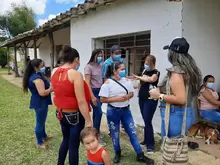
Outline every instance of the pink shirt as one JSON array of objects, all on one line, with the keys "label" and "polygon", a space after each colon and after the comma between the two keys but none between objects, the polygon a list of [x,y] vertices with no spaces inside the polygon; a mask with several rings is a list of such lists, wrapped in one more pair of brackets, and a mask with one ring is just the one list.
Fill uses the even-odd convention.
[{"label": "pink shirt", "polygon": [[92,64],[87,64],[85,68],[84,69],[84,74],[86,74],[90,75],[91,83],[90,82],[91,88],[100,88],[101,88],[101,87],[103,83],[102,73],[102,69],[101,65],[99,65],[91,63]]},{"label": "pink shirt", "polygon": [[219,96],[217,92],[207,88],[204,88],[200,91],[198,99],[200,100],[200,109],[203,110],[209,110],[218,109],[218,106],[216,106],[212,104],[207,100],[204,98],[202,94],[205,90],[205,89],[209,90],[212,94],[212,96],[216,99],[214,100],[218,100],[219,98]]}]

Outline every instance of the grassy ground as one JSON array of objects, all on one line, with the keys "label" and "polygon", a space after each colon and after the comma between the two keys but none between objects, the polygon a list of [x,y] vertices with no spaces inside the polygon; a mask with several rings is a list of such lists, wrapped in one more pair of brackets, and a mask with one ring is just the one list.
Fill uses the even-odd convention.
[{"label": "grassy ground", "polygon": [[8,74],[8,68],[0,68],[0,74]]},{"label": "grassy ground", "polygon": [[[35,121],[35,116],[34,111],[29,110],[29,96],[23,94],[21,89],[5,80],[0,77],[0,131],[1,129],[0,138],[0,164],[3,165],[56,165],[58,151],[61,140],[61,133],[57,119],[55,117],[54,108],[52,107],[50,108],[46,125],[48,134],[54,137],[49,143],[50,149],[47,151],[43,151],[36,148],[34,131]],[[128,144],[128,140],[122,140],[123,156],[120,165],[139,165],[135,160],[135,154]],[[80,165],[86,165],[86,158],[84,149],[81,146],[80,151]],[[112,159],[114,154],[112,147],[112,144],[110,139],[106,134],[105,140],[108,144],[106,148],[111,154]],[[3,71],[0,72],[1,74]]]}]

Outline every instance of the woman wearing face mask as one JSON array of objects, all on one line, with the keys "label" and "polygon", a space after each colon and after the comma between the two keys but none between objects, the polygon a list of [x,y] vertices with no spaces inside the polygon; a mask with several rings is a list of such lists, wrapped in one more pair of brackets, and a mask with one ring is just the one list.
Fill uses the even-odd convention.
[{"label": "woman wearing face mask", "polygon": [[[101,87],[103,83],[102,72],[102,68],[101,64],[103,61],[103,54],[101,49],[95,49],[94,51],[93,49],[92,55],[89,61],[84,70],[85,78],[86,81],[90,89],[90,90],[92,101],[91,106],[92,104],[93,112],[93,122],[94,126],[100,134],[100,127],[102,115],[102,111],[101,107],[102,105],[100,101],[100,99],[98,95]],[[102,142],[102,138],[99,139],[100,143],[100,144],[105,145],[105,144],[106,143]],[[102,137],[101,135],[100,137]]]},{"label": "woman wearing face mask", "polygon": [[25,93],[27,93],[29,88],[31,93],[30,108],[30,109],[34,109],[36,114],[36,124],[35,131],[37,142],[38,147],[41,148],[45,149],[48,147],[44,142],[50,139],[52,138],[46,134],[45,128],[45,124],[47,116],[48,110],[48,105],[52,104],[51,100],[51,96],[50,94],[52,91],[52,87],[51,89],[49,82],[44,78],[45,77],[41,74],[45,72],[45,67],[43,67],[43,61],[40,59],[33,59],[28,62],[24,75],[23,80],[23,89]]},{"label": "woman wearing face mask", "polygon": [[214,84],[215,80],[214,76],[210,75],[206,75],[203,80],[203,84],[201,87],[201,89],[198,97],[200,113],[201,117],[207,120],[209,120],[220,123],[220,114],[219,110],[220,104],[219,97],[218,93],[214,90]]},{"label": "woman wearing face mask", "polygon": [[137,137],[134,123],[132,115],[129,106],[129,101],[133,96],[134,89],[130,81],[129,81],[124,77],[126,77],[125,66],[123,63],[119,62],[114,62],[109,68],[107,73],[108,77],[110,77],[102,86],[99,94],[101,102],[104,103],[108,103],[107,112],[107,118],[108,124],[110,131],[115,152],[114,163],[118,163],[120,162],[121,154],[121,150],[119,142],[120,142],[120,122],[122,123],[126,132],[130,138],[130,141],[137,155],[137,161],[142,162],[150,164],[148,165],[154,164],[154,161],[146,157],[143,152],[141,148]]},{"label": "woman wearing face mask", "polygon": [[141,86],[139,92],[139,105],[143,119],[145,124],[144,133],[144,141],[139,144],[143,145],[147,147],[147,153],[149,154],[153,154],[154,152],[154,148],[155,144],[154,139],[154,133],[152,124],[152,120],[156,109],[157,107],[158,100],[151,99],[149,93],[150,88],[154,87],[158,87],[157,86],[159,80],[160,72],[156,69],[155,68],[156,59],[155,56],[151,55],[147,55],[145,59],[144,70],[142,73],[142,76],[133,75],[135,77],[141,81]]},{"label": "woman wearing face mask", "polygon": [[86,82],[83,81],[83,77],[81,73],[77,71],[79,68],[80,63],[79,62],[79,54],[77,50],[69,46],[65,46],[61,52],[62,57],[63,61],[63,65],[59,67],[54,69],[52,73],[51,80],[54,91],[54,103],[57,109],[56,113],[59,120],[62,132],[63,138],[62,142],[60,146],[58,158],[58,165],[64,165],[67,153],[69,150],[69,165],[78,165],[79,156],[80,134],[81,131],[84,127],[86,120],[86,126],[92,127],[92,121],[89,113],[90,107],[90,95],[89,88]]}]

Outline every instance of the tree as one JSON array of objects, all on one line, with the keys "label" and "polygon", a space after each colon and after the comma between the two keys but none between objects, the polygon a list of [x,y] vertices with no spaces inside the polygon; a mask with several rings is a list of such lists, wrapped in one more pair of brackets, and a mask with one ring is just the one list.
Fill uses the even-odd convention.
[{"label": "tree", "polygon": [[1,48],[0,51],[0,65],[3,69],[7,64],[7,49],[5,48]]},{"label": "tree", "polygon": [[32,9],[27,7],[25,3],[20,4],[22,5],[17,5],[13,3],[12,4],[12,10],[7,12],[5,15],[0,15],[0,29],[6,32],[8,35],[13,37],[17,35],[26,31],[28,31],[35,28],[36,26],[35,19],[35,15]]}]

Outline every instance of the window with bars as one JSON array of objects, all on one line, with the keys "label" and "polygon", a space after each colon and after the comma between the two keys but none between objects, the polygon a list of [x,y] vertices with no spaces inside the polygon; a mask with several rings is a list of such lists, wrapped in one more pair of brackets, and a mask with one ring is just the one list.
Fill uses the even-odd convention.
[{"label": "window with bars", "polygon": [[138,33],[123,35],[108,37],[101,38],[97,39],[95,39],[95,48],[103,48],[104,55],[106,60],[110,55],[110,50],[113,45],[120,45],[123,50],[122,52],[122,56],[124,59],[126,63],[126,67],[128,71],[128,74],[134,73],[137,74],[141,74],[143,70],[144,62],[146,54],[150,54],[150,44],[151,36],[150,32],[145,32],[143,33]]}]

